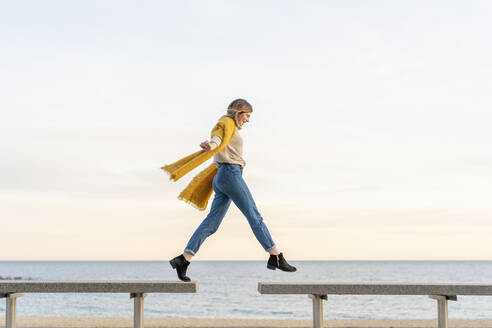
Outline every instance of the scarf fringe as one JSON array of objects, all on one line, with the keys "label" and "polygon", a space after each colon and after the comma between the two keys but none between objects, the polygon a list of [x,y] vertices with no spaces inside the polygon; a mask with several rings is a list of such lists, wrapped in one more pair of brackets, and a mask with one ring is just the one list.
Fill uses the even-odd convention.
[{"label": "scarf fringe", "polygon": [[161,169],[169,176],[169,180],[174,180],[171,173],[167,168],[166,166],[163,166],[159,168]]},{"label": "scarf fringe", "polygon": [[206,208],[206,206],[203,208],[199,206],[190,200],[189,200],[185,198],[180,195],[177,198],[184,201],[188,204],[192,206],[196,209],[202,211],[204,211]]},{"label": "scarf fringe", "polygon": [[203,149],[185,157],[174,163],[160,167],[160,168],[170,175],[170,179],[174,181],[180,180],[179,179],[194,168],[199,165],[205,161],[213,155],[212,153],[208,154]]}]

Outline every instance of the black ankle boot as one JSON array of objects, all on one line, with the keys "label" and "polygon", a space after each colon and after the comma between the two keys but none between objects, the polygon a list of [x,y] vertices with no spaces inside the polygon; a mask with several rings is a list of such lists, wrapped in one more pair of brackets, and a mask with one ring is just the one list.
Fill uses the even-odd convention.
[{"label": "black ankle boot", "polygon": [[283,256],[283,252],[278,255],[270,255],[270,257],[267,263],[267,268],[273,270],[277,268],[283,271],[290,272],[295,272],[297,269],[289,264],[287,262]]},{"label": "black ankle boot", "polygon": [[191,280],[190,278],[186,276],[187,267],[189,266],[190,262],[186,260],[184,256],[182,254],[178,256],[169,261],[173,269],[176,269],[178,277],[181,280],[187,282]]}]

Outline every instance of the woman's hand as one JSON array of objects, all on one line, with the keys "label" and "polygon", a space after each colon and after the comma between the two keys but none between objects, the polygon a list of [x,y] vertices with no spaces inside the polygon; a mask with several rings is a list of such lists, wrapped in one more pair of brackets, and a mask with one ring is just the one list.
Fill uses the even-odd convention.
[{"label": "woman's hand", "polygon": [[200,146],[201,148],[206,151],[210,151],[216,148],[217,148],[217,144],[214,142],[205,141],[200,144]]}]

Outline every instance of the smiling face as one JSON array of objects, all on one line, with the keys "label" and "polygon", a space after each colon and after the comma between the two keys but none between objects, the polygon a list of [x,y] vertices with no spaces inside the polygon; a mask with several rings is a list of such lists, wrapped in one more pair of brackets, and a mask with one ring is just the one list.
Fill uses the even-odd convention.
[{"label": "smiling face", "polygon": [[251,116],[251,112],[244,112],[240,114],[239,115],[238,120],[238,124],[242,127],[244,123],[249,122],[250,116]]}]

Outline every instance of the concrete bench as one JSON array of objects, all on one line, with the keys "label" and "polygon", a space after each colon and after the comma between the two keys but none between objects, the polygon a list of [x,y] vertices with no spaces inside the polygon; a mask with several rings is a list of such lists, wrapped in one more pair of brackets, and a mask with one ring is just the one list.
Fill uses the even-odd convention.
[{"label": "concrete bench", "polygon": [[438,328],[447,328],[448,322],[448,300],[457,301],[457,295],[492,295],[492,285],[466,284],[374,284],[369,283],[365,284],[335,283],[288,283],[260,282],[258,285],[258,290],[260,294],[306,294],[312,299],[313,309],[313,328],[321,328],[323,325],[323,310],[322,301],[327,299],[327,295],[331,294],[334,295],[427,295],[431,298],[437,300],[438,312]]},{"label": "concrete bench", "polygon": [[134,328],[143,328],[144,318],[144,299],[148,293],[195,293],[198,289],[198,282],[194,281],[190,282],[162,281],[100,281],[16,281],[0,282],[0,298],[6,298],[6,328],[15,328],[16,303],[16,299],[26,293],[130,293],[130,298],[134,298]]}]

